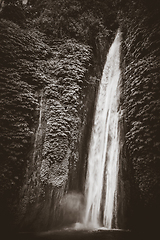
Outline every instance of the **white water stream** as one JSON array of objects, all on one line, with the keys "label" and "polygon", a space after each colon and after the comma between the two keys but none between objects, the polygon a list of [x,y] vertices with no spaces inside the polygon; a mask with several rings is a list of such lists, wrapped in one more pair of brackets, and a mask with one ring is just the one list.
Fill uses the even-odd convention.
[{"label": "white water stream", "polygon": [[120,32],[118,32],[108,54],[99,88],[94,120],[91,137],[88,158],[88,167],[85,188],[86,206],[84,220],[84,224],[85,226],[98,228],[103,226],[108,229],[118,228],[117,221],[117,192],[119,161],[119,130],[118,126],[119,118],[119,112],[118,112],[120,92],[119,84],[120,78]]}]

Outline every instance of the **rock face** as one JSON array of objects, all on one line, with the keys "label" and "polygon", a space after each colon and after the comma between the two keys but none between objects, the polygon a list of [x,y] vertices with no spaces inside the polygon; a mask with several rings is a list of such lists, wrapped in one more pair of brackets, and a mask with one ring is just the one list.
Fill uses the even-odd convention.
[{"label": "rock face", "polygon": [[[8,205],[16,206],[18,201],[17,194],[18,196],[19,189],[22,184],[22,180],[25,173],[25,167],[28,159],[31,154],[33,141],[36,128],[36,123],[38,119],[39,98],[38,89],[41,89],[45,81],[45,80],[39,66],[39,56],[42,56],[42,62],[49,53],[49,48],[41,41],[36,41],[37,39],[36,33],[28,31],[27,33],[14,23],[1,19],[1,28],[0,32],[1,36],[1,48],[0,53],[1,61],[1,74],[0,89],[1,93],[0,108],[1,113],[0,114],[1,121],[0,128],[1,135],[0,136],[1,148],[0,155],[1,163],[0,184],[2,216],[2,227],[6,220],[8,226],[9,225],[8,221],[12,220],[11,216],[15,214],[11,213],[16,209],[8,209]],[[6,215],[8,211],[9,216]]]},{"label": "rock face", "polygon": [[[12,9],[12,4],[3,8],[1,14],[0,33],[1,41],[0,58],[1,80],[0,84],[1,98],[0,104],[1,132],[0,138],[1,142],[1,165],[0,170],[1,216],[2,228],[15,228],[32,231],[45,230],[60,226],[64,223],[63,218],[64,213],[60,206],[64,195],[69,192],[83,192],[85,174],[88,143],[91,129],[95,98],[99,80],[111,38],[108,29],[105,33],[97,28],[94,39],[91,44],[90,39],[81,41],[66,35],[51,35],[47,36],[45,31],[49,29],[48,24],[44,29],[39,22],[43,19],[38,17],[36,20],[41,28],[40,32],[37,26],[33,26],[33,19],[29,19],[22,25],[16,21],[14,14],[14,19],[6,17],[8,9]],[[91,17],[93,17],[91,12],[87,14]]]},{"label": "rock face", "polygon": [[59,205],[64,194],[70,190],[78,190],[79,181],[77,181],[79,156],[79,147],[82,136],[82,130],[84,126],[84,122],[86,115],[86,110],[84,107],[84,97],[85,77],[87,71],[87,67],[91,58],[91,52],[88,46],[78,44],[75,42],[69,41],[60,45],[54,59],[51,60],[52,68],[53,80],[45,87],[41,93],[40,102],[39,119],[34,141],[34,146],[32,156],[32,164],[30,161],[28,164],[26,176],[26,182],[23,187],[22,198],[22,204],[27,204],[24,207],[25,210],[29,203],[29,212],[33,212],[31,215],[26,213],[24,217],[24,226],[28,220],[31,224],[33,229],[37,227],[46,228],[56,226],[61,220]]},{"label": "rock face", "polygon": [[160,91],[160,81],[159,77],[160,65],[160,52],[159,48],[160,44],[159,39],[160,28],[159,23],[159,4],[154,0],[152,4],[147,2],[138,2],[134,1],[124,8],[123,16],[120,17],[120,23],[122,27],[123,36],[122,49],[122,64],[123,94],[122,105],[125,112],[124,118],[126,131],[125,136],[127,159],[131,166],[132,184],[132,221],[133,227],[143,228],[156,226],[156,217],[159,216],[160,186],[160,137],[159,133],[160,103],[159,99]]}]

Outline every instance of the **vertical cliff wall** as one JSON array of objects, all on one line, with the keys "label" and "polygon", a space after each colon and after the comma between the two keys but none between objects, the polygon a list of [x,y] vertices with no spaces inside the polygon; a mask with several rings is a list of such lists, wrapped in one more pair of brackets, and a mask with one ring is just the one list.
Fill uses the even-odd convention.
[{"label": "vertical cliff wall", "polygon": [[[18,205],[20,218],[24,226],[34,230],[40,221],[38,228],[56,224],[58,205],[64,194],[68,189],[78,190],[82,184],[79,177],[77,181],[78,169],[78,164],[82,137],[85,126],[87,107],[85,102],[89,84],[89,79],[86,75],[89,70],[92,56],[90,47],[83,44],[78,44],[75,40],[59,41],[54,43],[51,48],[43,42],[44,35],[34,31],[26,31],[9,21],[1,20],[1,36],[3,48],[1,48],[1,138],[1,193],[2,223],[6,218],[6,227],[8,227],[8,217],[16,215]],[[94,93],[94,87],[90,86]]]},{"label": "vertical cliff wall", "polygon": [[156,228],[159,214],[160,188],[160,138],[159,131],[160,109],[160,103],[159,99],[160,93],[160,80],[159,76],[160,68],[160,52],[159,48],[160,44],[159,37],[160,30],[159,21],[159,3],[156,1],[151,2],[145,1],[138,2],[134,1],[131,3],[126,3],[120,16],[120,24],[122,28],[123,37],[122,48],[122,58],[121,62],[123,85],[123,108],[125,113],[124,118],[126,131],[125,136],[125,141],[127,149],[127,160],[130,164],[131,168],[132,182],[132,226],[139,229]]},{"label": "vertical cliff wall", "polygon": [[[3,229],[13,229],[15,226],[22,230],[44,230],[59,226],[64,224],[60,205],[64,195],[70,191],[83,192],[88,142],[92,124],[92,119],[97,88],[113,32],[104,26],[104,19],[98,16],[99,9],[94,6],[92,10],[88,10],[89,5],[82,6],[79,2],[66,1],[54,2],[49,7],[44,0],[43,8],[30,5],[24,9],[11,3],[3,8],[0,13],[1,21],[0,33],[2,41],[0,52],[1,62],[1,100],[0,104],[1,118],[1,169],[0,186],[1,196],[1,225]],[[74,217],[65,221],[71,222],[76,221]],[[20,21],[21,12],[25,18]],[[62,15],[60,19],[57,10]]]},{"label": "vertical cliff wall", "polygon": [[85,98],[84,89],[87,85],[85,75],[88,71],[87,68],[91,58],[90,48],[84,45],[81,45],[73,41],[68,41],[65,43],[61,43],[59,46],[54,58],[51,63],[51,73],[52,79],[49,84],[45,87],[41,93],[40,102],[40,111],[39,119],[34,141],[32,160],[28,162],[25,184],[24,184],[22,192],[22,206],[24,203],[24,211],[28,207],[28,211],[24,213],[24,225],[28,225],[28,221],[32,229],[45,229],[54,227],[61,223],[62,219],[60,215],[60,203],[65,193],[71,190],[79,191],[79,184],[78,173],[79,175],[78,163],[80,160],[80,153],[79,148],[82,136],[83,124],[86,114],[84,99]]},{"label": "vertical cliff wall", "polygon": [[[1,96],[0,105],[0,114],[1,122],[0,126],[1,130],[0,140],[1,148],[0,155],[1,163],[0,172],[1,212],[1,216],[2,226],[5,225],[9,227],[13,220],[12,218],[16,212],[15,207],[18,202],[19,189],[22,184],[22,180],[25,173],[26,162],[31,150],[37,125],[39,104],[39,90],[46,81],[38,64],[39,56],[43,59],[50,54],[49,48],[42,41],[38,41],[39,37],[35,32],[22,30],[20,27],[12,22],[1,19],[1,28],[0,32],[1,38],[0,60],[1,70],[0,92]],[[8,207],[12,205],[12,209]]]}]

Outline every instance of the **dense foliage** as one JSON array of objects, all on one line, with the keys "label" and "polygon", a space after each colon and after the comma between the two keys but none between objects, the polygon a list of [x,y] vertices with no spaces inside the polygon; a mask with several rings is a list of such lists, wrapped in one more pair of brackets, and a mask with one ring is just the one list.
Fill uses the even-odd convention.
[{"label": "dense foliage", "polygon": [[[77,173],[77,163],[79,160],[79,144],[81,140],[81,134],[83,125],[83,121],[86,116],[86,111],[84,107],[84,89],[88,84],[85,80],[85,76],[88,70],[88,66],[91,58],[91,52],[90,48],[72,41],[68,41],[60,45],[55,53],[55,57],[47,63],[50,64],[51,70],[52,81],[44,87],[42,94],[41,92],[40,115],[38,123],[38,128],[36,132],[35,143],[33,151],[32,164],[29,163],[26,177],[27,181],[25,182],[22,194],[24,201],[22,201],[23,208],[23,212],[29,204],[29,212],[33,212],[25,217],[25,225],[28,220],[32,222],[31,229],[39,229],[42,223],[42,228],[46,229],[46,228],[57,225],[60,221],[59,204],[64,194],[64,192],[71,188],[76,189],[78,184],[76,179]],[[46,216],[46,208],[50,212]],[[49,199],[54,199],[54,208],[53,203]],[[42,199],[46,199],[44,204]],[[35,219],[35,215],[40,217]],[[50,219],[48,224],[48,218]]]},{"label": "dense foliage", "polygon": [[[86,128],[91,120],[87,120],[88,111],[92,117],[89,105],[93,108],[93,103],[89,97],[94,95],[104,62],[112,32],[117,24],[113,23],[110,29],[106,29],[102,7],[97,8],[98,1],[93,2],[91,10],[90,4],[78,1],[60,0],[62,1],[28,1],[28,5],[23,5],[21,1],[4,1],[0,13],[1,23],[0,30],[1,46],[0,50],[1,64],[1,79],[0,83],[1,95],[0,105],[1,131],[0,139],[1,149],[0,187],[1,199],[1,216],[2,226],[8,226],[8,218],[12,225],[21,222],[24,229],[47,229],[58,224],[60,212],[58,206],[65,192],[71,190],[83,189],[81,176],[77,177],[85,162],[82,158],[85,154],[84,146]],[[17,220],[11,218],[15,215],[19,216]]]},{"label": "dense foliage", "polygon": [[159,10],[158,5],[153,7],[143,2],[138,3],[134,2],[125,9],[124,10],[121,21],[123,34],[122,53],[122,74],[124,86],[124,97],[123,106],[125,110],[126,134],[126,145],[128,149],[127,158],[131,162],[132,170],[132,190],[133,212],[133,217],[134,224],[141,228],[148,226],[156,226],[156,216],[159,216],[160,186],[160,137],[159,133],[160,109],[160,102],[159,98],[160,94],[160,81],[159,77],[160,67],[160,41]]},{"label": "dense foliage", "polygon": [[[1,47],[0,50],[0,93],[1,97],[0,104],[0,117],[1,121],[0,130],[0,144],[1,148],[0,155],[1,162],[0,175],[0,186],[1,200],[3,204],[1,203],[3,211],[5,212],[5,207],[10,201],[14,206],[14,200],[18,201],[17,196],[22,180],[24,173],[24,168],[26,164],[27,157],[31,149],[33,142],[38,114],[39,103],[38,94],[38,89],[41,89],[49,79],[42,70],[42,62],[45,66],[49,54],[51,58],[51,50],[41,39],[44,37],[40,33],[27,30],[25,31],[15,24],[11,22],[1,19],[0,28]],[[42,58],[40,67],[39,61]]]}]

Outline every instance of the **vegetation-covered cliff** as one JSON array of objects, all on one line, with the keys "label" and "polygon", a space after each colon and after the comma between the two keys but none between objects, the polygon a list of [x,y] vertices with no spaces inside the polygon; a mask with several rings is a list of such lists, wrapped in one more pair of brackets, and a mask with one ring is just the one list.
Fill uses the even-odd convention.
[{"label": "vegetation-covered cliff", "polygon": [[[59,204],[64,194],[69,191],[83,191],[88,140],[91,127],[96,91],[108,49],[116,27],[114,11],[111,18],[111,28],[105,26],[105,15],[100,3],[95,0],[91,7],[90,2],[70,1],[60,1],[30,1],[27,5],[23,6],[20,1],[11,1],[3,3],[1,11],[1,26],[0,30],[1,38],[1,113],[1,190],[1,216],[2,226],[7,228],[16,226],[26,230],[43,230],[55,227],[63,223]],[[67,218],[68,223],[76,220]]]},{"label": "vegetation-covered cliff", "polygon": [[160,79],[159,75],[160,69],[160,24],[159,26],[160,19],[159,15],[160,9],[160,5],[158,1],[142,1],[138,2],[134,1],[132,3],[126,4],[122,14],[120,17],[120,22],[122,29],[123,36],[122,49],[122,71],[123,87],[124,91],[123,96],[123,106],[125,113],[126,133],[125,138],[127,150],[127,160],[131,162],[132,170],[132,185],[131,189],[132,193],[132,216],[133,226],[142,229],[156,228],[158,223],[157,220],[160,213],[159,203],[160,199],[160,137],[159,133],[160,117]]}]

